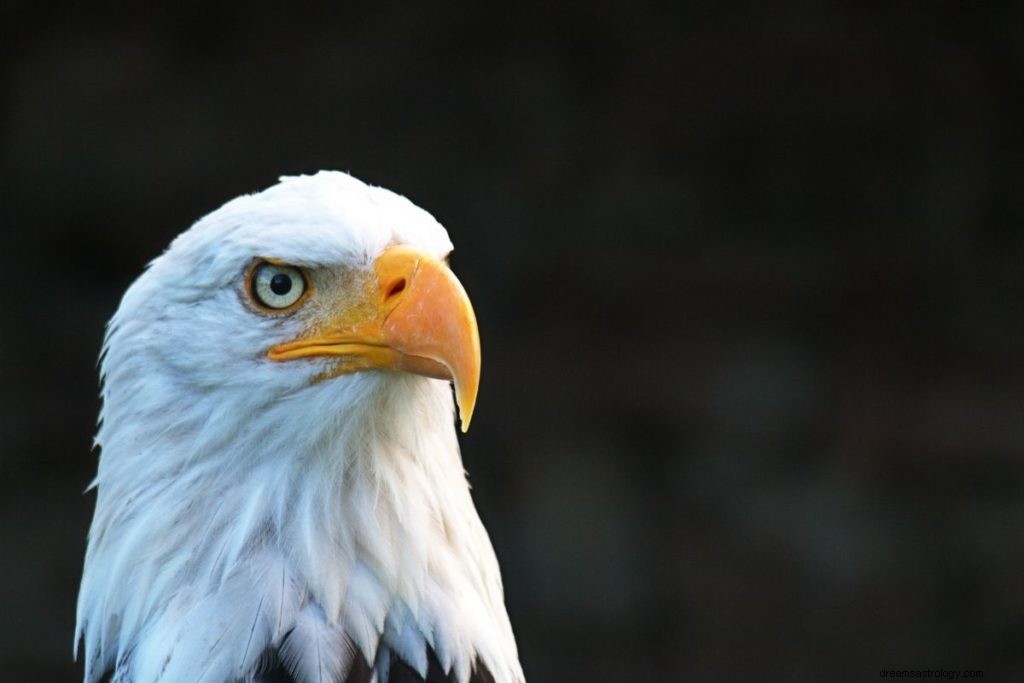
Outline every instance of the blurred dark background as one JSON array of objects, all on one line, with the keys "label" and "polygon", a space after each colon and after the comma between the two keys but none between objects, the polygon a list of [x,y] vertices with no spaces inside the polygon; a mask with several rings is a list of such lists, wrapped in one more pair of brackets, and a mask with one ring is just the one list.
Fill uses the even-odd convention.
[{"label": "blurred dark background", "polygon": [[6,680],[77,680],[71,656],[75,597],[94,496],[81,494],[96,469],[91,443],[98,406],[96,362],[104,325],[127,285],[176,234],[232,196],[268,187],[279,175],[338,168],[405,194],[440,218],[457,244],[454,265],[478,307],[485,360],[481,399],[463,450],[479,507],[503,563],[508,603],[529,681],[872,680],[882,668],[973,668],[1008,681],[1024,662],[1024,8],[1020,3],[797,2],[461,4],[138,3],[123,9],[17,2],[0,5],[0,207],[4,242],[0,458],[0,659]]}]

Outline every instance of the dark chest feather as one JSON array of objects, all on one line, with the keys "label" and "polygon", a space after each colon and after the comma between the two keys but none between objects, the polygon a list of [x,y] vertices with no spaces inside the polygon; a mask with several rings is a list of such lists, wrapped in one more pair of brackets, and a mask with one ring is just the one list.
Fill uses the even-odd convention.
[{"label": "dark chest feather", "polygon": [[[433,650],[428,648],[428,670],[425,678],[399,659],[393,659],[388,680],[377,683],[456,683],[454,673],[449,675],[445,674]],[[373,671],[371,666],[358,654],[344,683],[371,683]],[[294,679],[279,662],[272,661],[270,668],[256,679],[260,683],[294,683]],[[477,662],[469,683],[494,683],[493,677],[482,663]]]},{"label": "dark chest feather", "polygon": [[[433,649],[428,649],[428,669],[426,677],[422,677],[409,666],[397,658],[393,660],[387,681],[378,681],[378,683],[455,683],[455,674],[445,675]],[[295,683],[295,680],[279,660],[275,652],[268,652],[264,657],[263,670],[255,678],[255,683]],[[371,683],[373,670],[363,657],[358,654],[344,683]],[[470,683],[494,683],[494,678],[482,663],[477,662],[470,679]],[[117,680],[112,671],[100,679],[101,683],[112,683]]]}]

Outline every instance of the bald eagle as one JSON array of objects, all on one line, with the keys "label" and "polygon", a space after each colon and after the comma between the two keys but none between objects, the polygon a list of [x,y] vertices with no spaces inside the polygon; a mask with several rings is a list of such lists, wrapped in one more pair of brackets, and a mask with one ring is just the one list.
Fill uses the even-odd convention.
[{"label": "bald eagle", "polygon": [[472,502],[456,438],[452,381],[464,431],[471,421],[479,380],[481,347],[470,299],[446,263],[452,246],[446,231],[432,216],[403,197],[336,171],[283,179],[269,189],[232,200],[181,233],[127,290],[107,330],[101,361],[102,397],[95,507],[78,602],[75,653],[83,649],[85,682],[364,681],[487,681],[515,683],[523,680],[494,550]]}]

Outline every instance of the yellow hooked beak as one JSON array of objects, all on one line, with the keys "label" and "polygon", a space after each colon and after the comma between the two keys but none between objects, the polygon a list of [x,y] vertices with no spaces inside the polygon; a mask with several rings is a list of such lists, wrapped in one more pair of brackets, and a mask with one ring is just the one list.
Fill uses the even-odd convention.
[{"label": "yellow hooked beak", "polygon": [[432,257],[405,246],[395,246],[385,250],[374,262],[374,272],[356,301],[322,323],[313,335],[271,347],[266,355],[273,361],[283,361],[312,357],[339,357],[338,367],[326,374],[330,377],[365,370],[393,370],[453,381],[461,418],[462,432],[468,430],[477,396],[481,364],[479,335],[475,315],[467,295],[460,282],[445,264]]}]

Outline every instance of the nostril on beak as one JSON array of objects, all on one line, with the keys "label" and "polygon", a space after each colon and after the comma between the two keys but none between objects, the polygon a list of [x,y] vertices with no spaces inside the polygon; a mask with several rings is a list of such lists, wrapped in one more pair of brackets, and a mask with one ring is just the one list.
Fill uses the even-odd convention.
[{"label": "nostril on beak", "polygon": [[387,289],[385,297],[385,301],[390,301],[403,292],[407,285],[406,278],[402,277],[395,280]]}]

